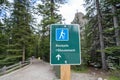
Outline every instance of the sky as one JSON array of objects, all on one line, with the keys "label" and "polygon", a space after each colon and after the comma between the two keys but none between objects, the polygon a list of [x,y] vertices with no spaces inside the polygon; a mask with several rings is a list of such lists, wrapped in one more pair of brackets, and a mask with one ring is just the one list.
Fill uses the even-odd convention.
[{"label": "sky", "polygon": [[[58,10],[60,10],[60,14],[62,14],[63,18],[64,19],[65,19],[64,23],[69,24],[73,21],[75,14],[75,13],[80,12],[82,12],[84,15],[86,13],[85,10],[84,6],[83,8],[84,0],[67,0],[69,1],[65,4],[61,5],[60,9]],[[33,1],[40,1],[38,0],[30,0]],[[11,2],[13,2],[13,0],[8,0]]]},{"label": "sky", "polygon": [[83,7],[84,1],[85,0],[69,0],[69,2],[61,6],[63,7],[60,7],[60,12],[62,15],[64,19],[65,17],[65,22],[66,24],[70,24],[73,20],[75,15],[75,13],[79,12],[83,12],[81,13],[86,14],[85,8]]}]

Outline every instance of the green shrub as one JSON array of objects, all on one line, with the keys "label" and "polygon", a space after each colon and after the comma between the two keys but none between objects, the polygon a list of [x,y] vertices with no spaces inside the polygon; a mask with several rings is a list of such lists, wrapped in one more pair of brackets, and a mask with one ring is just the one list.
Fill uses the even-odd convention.
[{"label": "green shrub", "polygon": [[108,80],[120,80],[120,70],[114,70],[110,71],[110,76]]},{"label": "green shrub", "polygon": [[113,76],[111,76],[107,79],[110,80],[120,80],[120,78]]},{"label": "green shrub", "polygon": [[85,65],[75,65],[77,66],[72,66],[72,70],[76,72],[88,72],[88,67]]}]

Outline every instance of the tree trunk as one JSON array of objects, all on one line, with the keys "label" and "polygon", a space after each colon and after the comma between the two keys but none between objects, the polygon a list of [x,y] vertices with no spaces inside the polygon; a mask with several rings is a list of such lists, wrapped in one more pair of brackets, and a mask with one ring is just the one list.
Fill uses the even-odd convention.
[{"label": "tree trunk", "polygon": [[25,45],[23,45],[23,49],[22,60],[23,64],[25,61]]},{"label": "tree trunk", "polygon": [[102,26],[102,19],[100,9],[99,0],[96,0],[96,4],[98,19],[97,17],[98,21],[99,33],[100,43],[101,55],[102,65],[102,69],[105,70],[107,69],[106,63],[105,54],[103,50],[104,50],[104,42],[103,35],[102,31],[103,33]]},{"label": "tree trunk", "polygon": [[54,5],[54,0],[51,0],[51,17],[53,20],[54,12],[54,7],[53,9]]},{"label": "tree trunk", "polygon": [[119,31],[118,27],[119,25],[118,24],[118,20],[116,14],[116,12],[117,10],[115,5],[112,5],[112,12],[114,16],[113,15],[113,19],[115,31],[116,44],[118,46],[120,46]]}]

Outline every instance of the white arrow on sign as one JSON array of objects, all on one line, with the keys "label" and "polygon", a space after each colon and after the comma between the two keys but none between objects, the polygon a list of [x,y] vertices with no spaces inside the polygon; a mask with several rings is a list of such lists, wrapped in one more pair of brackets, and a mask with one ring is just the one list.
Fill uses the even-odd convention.
[{"label": "white arrow on sign", "polygon": [[57,55],[56,56],[57,60],[59,61],[61,57],[61,55],[59,54]]}]

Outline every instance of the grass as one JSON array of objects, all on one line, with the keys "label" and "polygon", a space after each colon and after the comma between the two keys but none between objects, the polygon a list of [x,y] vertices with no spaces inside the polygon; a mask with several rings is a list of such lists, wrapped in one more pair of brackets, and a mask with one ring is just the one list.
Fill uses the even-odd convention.
[{"label": "grass", "polygon": [[88,67],[83,66],[79,67],[77,67],[73,66],[72,69],[73,72],[82,73],[88,73],[89,70]]},{"label": "grass", "polygon": [[120,70],[118,69],[114,70],[110,70],[108,78],[108,80],[120,80]]},{"label": "grass", "polygon": [[111,76],[107,79],[110,80],[120,80],[119,78],[114,76]]},{"label": "grass", "polygon": [[88,71],[88,69],[83,69],[81,70],[72,70],[73,72],[82,73],[87,73]]}]

